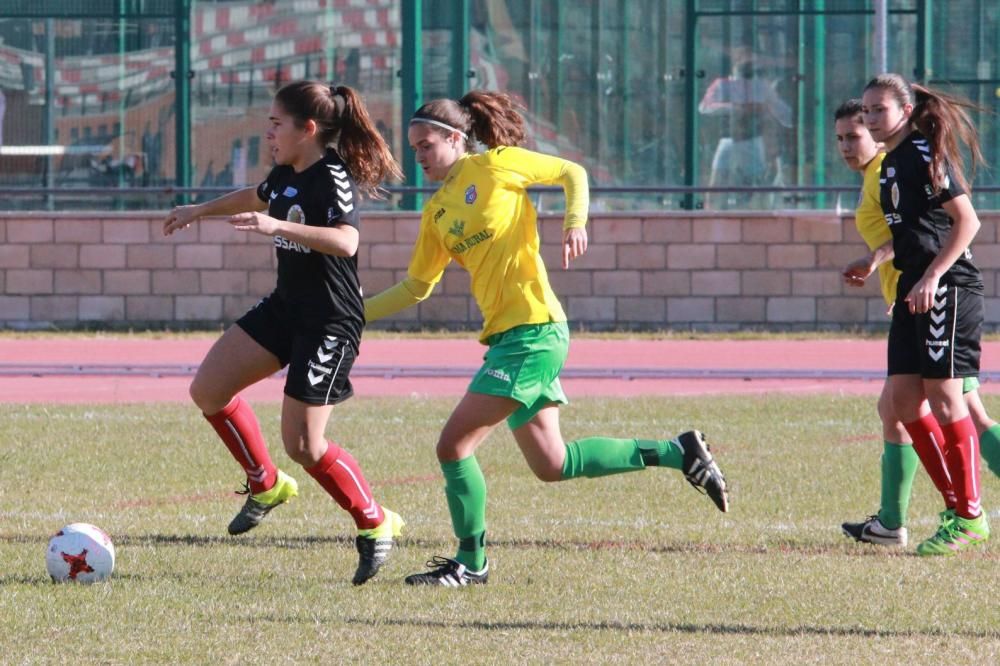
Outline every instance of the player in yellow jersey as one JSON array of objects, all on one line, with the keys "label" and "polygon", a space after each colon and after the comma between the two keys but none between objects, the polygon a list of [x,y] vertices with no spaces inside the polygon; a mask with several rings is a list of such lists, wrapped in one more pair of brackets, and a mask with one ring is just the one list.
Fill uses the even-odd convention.
[{"label": "player in yellow jersey", "polygon": [[[586,227],[589,197],[586,171],[576,163],[516,147],[524,140],[524,120],[507,94],[474,90],[460,100],[438,99],[423,105],[409,122],[408,139],[427,178],[442,184],[426,204],[406,279],[366,301],[366,320],[374,321],[426,299],[452,260],[470,273],[471,289],[485,320],[479,340],[488,347],[483,364],[444,427],[435,449],[445,478],[445,492],[458,547],[455,558],[436,557],[427,564],[432,570],[406,577],[407,584],[457,586],[487,583],[488,565],[485,550],[486,485],[474,452],[495,427],[506,420],[528,465],[539,479],[551,482],[580,477],[596,477],[658,466],[677,468],[697,488],[706,492],[722,512],[728,509],[727,485],[700,432],[690,431],[668,440],[617,439],[597,436],[565,443],[560,432],[558,405],[567,402],[558,378],[568,351],[569,336],[565,313],[551,288],[541,255],[536,213],[525,190],[530,184],[562,185],[567,199],[562,248],[563,269],[588,250]],[[474,138],[488,147],[484,153],[469,153]]]},{"label": "player in yellow jersey", "polygon": [[[894,302],[900,271],[893,267],[892,235],[881,209],[879,187],[880,170],[885,154],[864,125],[861,100],[852,98],[835,111],[835,131],[840,154],[848,167],[863,174],[863,185],[855,216],[855,225],[869,249],[869,253],[848,265],[843,272],[845,283],[851,286],[863,286],[867,278],[877,270],[882,295],[890,311]],[[842,525],[843,533],[860,541],[883,545],[905,546],[907,542],[906,522],[912,482],[919,463],[912,440],[893,409],[890,382],[884,384],[878,403],[878,411],[883,427],[884,448],[881,460],[882,485],[880,511],[860,522],[847,522]],[[982,455],[994,472],[1000,475],[1000,426],[988,416],[978,394],[978,379],[966,378],[964,389],[965,399],[982,443]],[[943,482],[938,488],[945,497],[954,495],[954,491]],[[921,408],[922,416],[931,413],[926,401]],[[937,478],[946,479],[948,475],[944,474]]]}]

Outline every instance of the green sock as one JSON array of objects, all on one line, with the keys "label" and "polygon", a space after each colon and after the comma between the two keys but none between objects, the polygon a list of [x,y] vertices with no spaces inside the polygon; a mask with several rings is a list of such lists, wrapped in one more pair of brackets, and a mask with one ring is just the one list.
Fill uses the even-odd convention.
[{"label": "green sock", "polygon": [[980,441],[981,455],[982,459],[986,461],[989,468],[995,476],[1000,476],[1000,424],[995,424],[980,435]]},{"label": "green sock", "polygon": [[652,440],[622,439],[599,437],[591,437],[567,443],[562,475],[564,480],[582,476],[593,478],[643,469],[647,466],[664,466],[680,469],[682,466],[683,452],[678,444],[671,440],[656,441]]},{"label": "green sock", "polygon": [[[679,470],[683,468],[684,452],[678,441],[674,440],[660,440],[652,441],[638,440],[638,444],[643,453],[647,466],[657,466],[666,467]],[[655,456],[649,455],[655,452]]]},{"label": "green sock", "polygon": [[881,505],[878,517],[880,522],[888,529],[898,529],[906,523],[913,480],[920,461],[911,444],[902,444],[885,441],[881,465],[882,482],[881,489]]},{"label": "green sock", "polygon": [[481,571],[485,564],[485,519],[487,494],[485,480],[477,460],[474,455],[461,460],[439,463],[445,478],[445,492],[455,535],[459,540],[459,547],[455,559],[472,571]]}]

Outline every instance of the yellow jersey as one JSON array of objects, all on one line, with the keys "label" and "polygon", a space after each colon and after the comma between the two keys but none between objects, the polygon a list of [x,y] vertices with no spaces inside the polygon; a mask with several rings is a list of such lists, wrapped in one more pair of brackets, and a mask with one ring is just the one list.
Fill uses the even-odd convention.
[{"label": "yellow jersey", "polygon": [[[855,212],[855,226],[870,250],[874,250],[892,240],[892,234],[886,221],[880,203],[880,178],[881,166],[886,154],[881,152],[865,167],[861,196]],[[885,261],[878,269],[881,291],[887,304],[892,305],[895,301],[900,271],[894,267],[892,261]]]},{"label": "yellow jersey", "polygon": [[566,315],[550,286],[541,256],[536,212],[526,192],[526,187],[536,184],[563,184],[567,200],[564,228],[583,227],[586,223],[589,198],[585,170],[573,162],[515,147],[498,147],[479,154],[465,154],[453,165],[441,186],[423,208],[420,228],[408,269],[408,277],[433,285],[439,281],[447,265],[453,260],[470,273],[471,292],[485,319],[479,338],[484,343],[491,336],[520,325],[566,321]]}]

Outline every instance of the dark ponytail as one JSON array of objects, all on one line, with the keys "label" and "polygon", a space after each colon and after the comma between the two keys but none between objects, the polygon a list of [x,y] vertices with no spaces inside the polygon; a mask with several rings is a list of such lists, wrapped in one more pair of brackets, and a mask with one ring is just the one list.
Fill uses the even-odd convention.
[{"label": "dark ponytail", "polygon": [[362,189],[372,196],[380,196],[379,184],[386,180],[403,180],[402,171],[381,134],[374,125],[360,95],[350,87],[338,86],[331,90],[345,102],[337,120],[340,130],[337,145],[337,150],[347,164],[349,172]]},{"label": "dark ponytail", "polygon": [[402,180],[402,172],[385,141],[372,122],[360,96],[352,89],[346,86],[331,87],[316,81],[297,81],[282,87],[275,96],[275,100],[294,120],[297,127],[302,127],[307,120],[314,120],[318,129],[318,142],[325,147],[334,147],[344,160],[348,171],[362,192],[369,196],[380,197],[380,184],[387,179]]},{"label": "dark ponytail", "polygon": [[929,168],[931,181],[937,190],[945,187],[949,168],[960,186],[967,192],[971,192],[970,184],[971,178],[966,179],[964,172],[964,162],[959,143],[964,143],[969,149],[972,160],[971,176],[974,177],[977,165],[985,163],[976,128],[967,110],[984,110],[968,100],[917,84],[911,84],[898,74],[886,73],[875,77],[866,85],[865,90],[876,88],[891,92],[901,107],[909,103],[913,108],[909,122],[927,138],[932,149],[932,160]]},{"label": "dark ponytail", "polygon": [[476,90],[468,93],[458,101],[458,105],[468,110],[470,118],[471,133],[482,143],[491,148],[499,146],[518,146],[524,141],[525,135],[524,119],[519,112],[520,105],[515,102],[512,97],[504,93]]},{"label": "dark ponytail", "polygon": [[[974,178],[977,165],[985,162],[981,149],[976,127],[966,109],[981,110],[978,106],[967,100],[916,84],[912,84],[916,102],[911,120],[914,126],[927,137],[931,145],[933,156],[931,166],[932,181],[936,187],[941,187],[947,174],[945,170],[945,158],[950,166],[955,177],[965,191],[970,192],[970,181]],[[971,176],[967,182],[963,171],[963,157],[960,149],[959,140],[968,147],[972,159]]]},{"label": "dark ponytail", "polygon": [[[524,120],[518,110],[520,106],[507,94],[489,91],[478,90],[469,92],[458,101],[445,98],[432,100],[421,106],[414,115],[412,120],[431,120],[445,125],[465,134],[468,139],[474,138],[489,148],[501,146],[519,146],[525,140],[525,129]],[[450,133],[447,128],[437,127],[442,134]],[[465,145],[470,146],[471,141],[467,141]]]}]

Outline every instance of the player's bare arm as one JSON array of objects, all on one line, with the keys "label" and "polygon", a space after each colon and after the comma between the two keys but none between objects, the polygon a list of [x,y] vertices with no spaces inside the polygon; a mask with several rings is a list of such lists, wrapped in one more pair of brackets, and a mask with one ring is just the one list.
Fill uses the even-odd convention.
[{"label": "player's bare arm", "polygon": [[847,285],[861,287],[869,276],[877,270],[879,266],[892,259],[894,254],[891,240],[866,255],[852,262],[843,270],[842,274]]},{"label": "player's bare arm", "polygon": [[266,202],[261,201],[256,192],[256,187],[247,187],[227,194],[202,204],[178,206],[173,209],[164,220],[163,227],[163,232],[166,237],[176,231],[185,229],[202,217],[230,215],[247,211],[260,211],[266,208]]},{"label": "player's bare arm", "polygon": [[328,227],[318,227],[280,220],[269,216],[261,212],[246,212],[233,215],[227,220],[235,229],[249,231],[269,236],[279,235],[293,242],[306,246],[315,251],[334,256],[349,257],[356,253],[359,245],[359,233],[357,228],[344,224]]},{"label": "player's bare arm", "polygon": [[972,205],[968,195],[963,194],[941,205],[954,221],[950,235],[941,250],[920,279],[913,287],[906,298],[911,312],[924,313],[931,309],[940,279],[970,245],[982,225]]},{"label": "player's bare arm", "polygon": [[566,229],[563,236],[563,268],[568,270],[570,261],[579,257],[586,253],[588,246],[588,236],[585,228],[581,227]]}]

